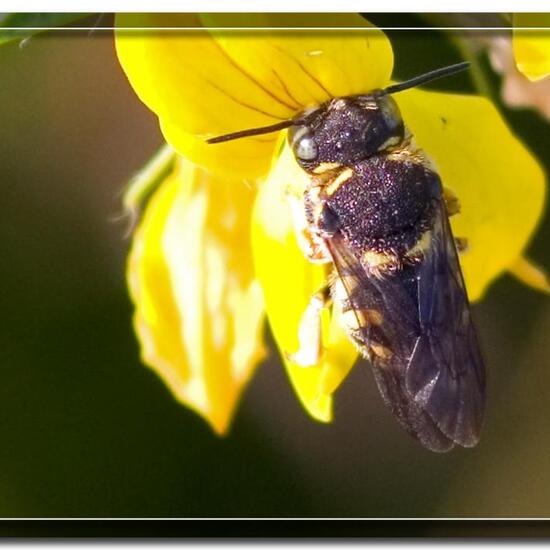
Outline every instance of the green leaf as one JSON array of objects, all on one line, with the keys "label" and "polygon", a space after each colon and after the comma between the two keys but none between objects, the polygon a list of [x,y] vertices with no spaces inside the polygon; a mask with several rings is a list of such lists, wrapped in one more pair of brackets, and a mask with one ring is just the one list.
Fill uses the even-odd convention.
[{"label": "green leaf", "polygon": [[43,31],[47,30],[51,28],[62,27],[77,20],[85,17],[90,14],[82,13],[9,13],[7,14],[0,14],[0,45],[16,40],[22,40]]}]

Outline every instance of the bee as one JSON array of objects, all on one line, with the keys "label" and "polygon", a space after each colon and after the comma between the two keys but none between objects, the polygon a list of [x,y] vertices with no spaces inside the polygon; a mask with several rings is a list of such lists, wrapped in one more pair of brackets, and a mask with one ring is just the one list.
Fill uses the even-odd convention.
[{"label": "bee", "polygon": [[407,81],[359,95],[335,98],[290,120],[269,126],[244,130],[209,139],[211,144],[288,128],[288,141],[298,163],[311,177],[298,206],[297,231],[304,254],[312,262],[333,264],[333,273],[326,285],[312,297],[299,328],[300,349],[291,356],[292,361],[303,366],[315,364],[322,352],[320,315],[323,308],[338,303],[346,332],[370,364],[383,400],[403,427],[425,447],[435,452],[447,452],[455,446],[474,447],[479,439],[485,411],[485,367],[470,312],[466,289],[460,267],[457,247],[462,241],[454,239],[448,218],[459,211],[458,200],[446,189],[425,153],[416,145],[402,118],[392,94],[466,69],[469,63],[460,63],[432,71]]}]

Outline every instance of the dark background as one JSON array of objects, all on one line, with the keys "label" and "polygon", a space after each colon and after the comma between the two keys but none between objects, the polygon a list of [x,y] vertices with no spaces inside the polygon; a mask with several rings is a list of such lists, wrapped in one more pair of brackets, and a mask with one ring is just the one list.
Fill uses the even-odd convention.
[{"label": "dark background", "polygon": [[[0,47],[0,458],[0,517],[216,517],[220,516],[507,517],[550,516],[550,299],[504,276],[494,284],[484,301],[474,308],[489,370],[489,409],[483,438],[477,448],[438,456],[423,449],[400,429],[383,405],[366,364],[357,366],[336,396],[334,424],[324,425],[312,421],[299,406],[276,354],[260,368],[241,402],[230,436],[219,440],[199,417],[177,404],[154,373],[140,364],[124,277],[127,243],[124,224],[116,221],[121,212],[120,193],[127,181],[163,142],[154,116],[136,99],[116,61],[111,33],[97,30],[91,33],[49,33]],[[389,32],[395,46],[397,75],[404,77],[459,60],[456,52],[437,32]],[[537,114],[525,111],[506,114],[516,130],[548,167],[549,126]],[[528,252],[550,271],[550,222],[545,219]]]}]

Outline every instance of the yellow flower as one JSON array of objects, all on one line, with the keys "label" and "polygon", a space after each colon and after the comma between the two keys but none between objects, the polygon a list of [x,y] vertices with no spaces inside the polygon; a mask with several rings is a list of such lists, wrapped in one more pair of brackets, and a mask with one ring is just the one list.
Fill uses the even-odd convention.
[{"label": "yellow flower", "polygon": [[534,14],[524,13],[522,14],[514,14],[513,19],[514,32],[513,35],[513,48],[514,56],[518,70],[531,81],[538,81],[550,75],[550,14]]},{"label": "yellow flower", "polygon": [[[326,350],[317,366],[302,369],[285,358],[298,348],[298,325],[307,304],[326,276],[326,267],[309,263],[298,248],[287,199],[289,190],[300,194],[308,178],[297,165],[280,132],[214,145],[204,143],[209,137],[286,120],[309,107],[335,97],[362,93],[388,85],[393,66],[393,52],[386,36],[356,15],[340,16],[336,24],[363,28],[355,31],[230,31],[139,32],[121,30],[125,26],[216,25],[216,15],[202,20],[186,14],[180,22],[172,16],[154,15],[137,17],[119,16],[116,45],[120,62],[138,96],[158,117],[166,140],[181,155],[172,173],[155,192],[135,235],[127,273],[136,310],[135,322],[144,361],[161,375],[176,397],[204,416],[218,433],[225,433],[243,388],[262,355],[261,335],[264,305],[267,317],[296,393],[309,413],[320,421],[332,419],[332,395],[354,364],[357,353],[338,324],[339,311],[323,314],[323,333]],[[471,299],[479,299],[492,281],[507,270],[540,289],[549,290],[544,275],[522,256],[541,215],[544,195],[544,176],[537,162],[513,135],[491,103],[482,97],[430,92],[413,89],[395,96],[404,118],[420,144],[434,160],[444,183],[459,196],[463,212],[451,220],[455,234],[469,240],[469,250],[460,258]],[[259,16],[263,26],[286,25],[285,16]],[[320,18],[312,24],[325,27],[328,21]]]},{"label": "yellow flower", "polygon": [[254,194],[239,181],[217,179],[184,159],[179,159],[150,202],[144,217],[135,235],[128,263],[128,279],[131,295],[136,305],[134,325],[140,341],[143,361],[154,368],[177,398],[207,418],[215,431],[221,433],[226,431],[239,396],[254,367],[265,356],[261,342],[264,316],[261,290],[254,276],[251,250],[246,244],[250,241],[250,220]]}]

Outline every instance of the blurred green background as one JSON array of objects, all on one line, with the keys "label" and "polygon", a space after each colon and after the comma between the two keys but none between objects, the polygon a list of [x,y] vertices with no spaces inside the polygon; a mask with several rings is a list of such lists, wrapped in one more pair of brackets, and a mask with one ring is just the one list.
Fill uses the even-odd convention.
[{"label": "blurred green background", "polygon": [[[0,340],[0,517],[216,517],[220,516],[491,517],[550,516],[550,299],[505,276],[495,283],[485,300],[474,308],[489,370],[489,408],[483,437],[477,448],[438,455],[425,450],[403,432],[381,402],[367,365],[358,364],[337,395],[333,425],[321,425],[309,419],[299,405],[275,354],[259,369],[241,403],[230,435],[223,440],[214,436],[203,421],[177,403],[152,371],[140,364],[124,277],[127,243],[124,223],[116,221],[121,212],[120,195],[125,183],[163,142],[155,118],[136,98],[117,63],[111,32],[48,33],[0,47],[0,288],[2,320]],[[458,60],[456,51],[437,33],[390,32],[396,51],[397,75],[405,77]],[[549,169],[550,126],[532,111],[506,112],[512,125]],[[550,271],[550,220],[546,217],[530,247],[530,255]]]}]

